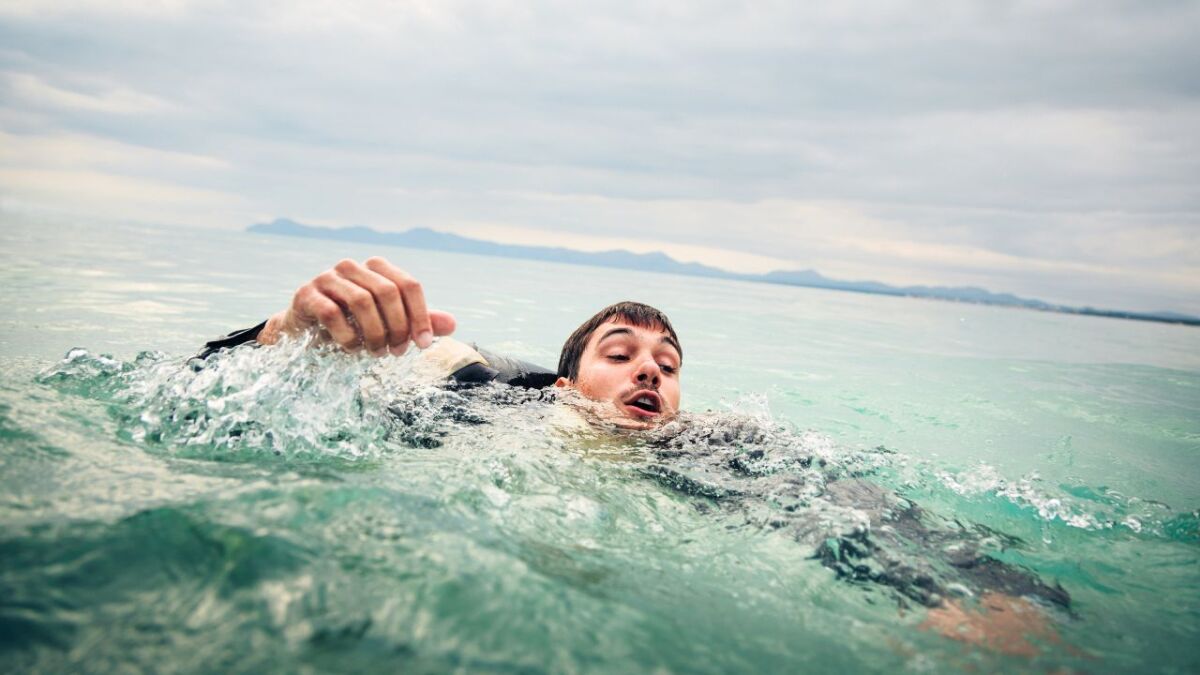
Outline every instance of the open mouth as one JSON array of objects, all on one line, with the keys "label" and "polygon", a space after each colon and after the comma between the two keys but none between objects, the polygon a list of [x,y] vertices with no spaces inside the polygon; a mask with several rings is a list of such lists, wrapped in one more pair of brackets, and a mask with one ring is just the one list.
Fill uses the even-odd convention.
[{"label": "open mouth", "polygon": [[624,401],[625,406],[636,415],[643,416],[651,416],[659,414],[662,409],[662,402],[657,393],[647,390],[642,390],[637,392],[631,397]]}]

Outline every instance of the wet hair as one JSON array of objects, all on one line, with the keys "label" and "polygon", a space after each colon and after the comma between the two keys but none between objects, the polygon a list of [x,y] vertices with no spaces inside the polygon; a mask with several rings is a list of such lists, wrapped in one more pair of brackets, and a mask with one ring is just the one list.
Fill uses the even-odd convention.
[{"label": "wet hair", "polygon": [[598,327],[614,319],[632,326],[649,329],[660,329],[667,332],[682,361],[682,350],[678,337],[667,316],[658,309],[638,302],[624,301],[609,306],[601,310],[577,328],[566,341],[561,352],[557,371],[557,375],[573,382],[578,378],[581,359],[590,337]]}]

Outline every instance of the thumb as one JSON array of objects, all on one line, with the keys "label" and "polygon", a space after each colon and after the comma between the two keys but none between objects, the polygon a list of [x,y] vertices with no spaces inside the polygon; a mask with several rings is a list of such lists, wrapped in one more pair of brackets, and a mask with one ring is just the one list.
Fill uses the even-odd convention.
[{"label": "thumb", "polygon": [[453,315],[443,311],[431,310],[429,314],[433,332],[435,336],[444,336],[452,334],[456,327],[456,321]]}]

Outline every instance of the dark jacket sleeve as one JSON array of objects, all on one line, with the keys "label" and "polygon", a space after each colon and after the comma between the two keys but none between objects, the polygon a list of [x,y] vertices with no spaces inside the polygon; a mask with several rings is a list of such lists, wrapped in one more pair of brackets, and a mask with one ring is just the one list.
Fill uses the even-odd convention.
[{"label": "dark jacket sleeve", "polygon": [[502,356],[476,346],[476,350],[486,359],[488,367],[496,373],[491,379],[506,384],[524,388],[537,389],[553,385],[558,377],[556,373],[540,366],[518,359]]},{"label": "dark jacket sleeve", "polygon": [[[451,374],[451,379],[461,385],[470,386],[494,381],[518,387],[536,389],[553,385],[558,378],[555,372],[528,362],[500,355],[473,346],[487,363],[470,363]],[[220,350],[254,342],[267,322],[263,321],[255,326],[237,331],[206,343],[204,348],[195,358],[203,360]]]},{"label": "dark jacket sleeve", "polygon": [[266,320],[250,328],[239,330],[217,339],[207,342],[204,348],[196,357],[203,360],[222,349],[235,347],[244,344],[254,342],[265,325]]}]

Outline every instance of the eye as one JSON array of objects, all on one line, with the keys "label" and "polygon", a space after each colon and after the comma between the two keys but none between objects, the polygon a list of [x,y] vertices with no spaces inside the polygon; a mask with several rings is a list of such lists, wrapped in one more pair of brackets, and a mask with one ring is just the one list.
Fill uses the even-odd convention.
[{"label": "eye", "polygon": [[664,372],[668,374],[673,374],[677,372],[677,367],[667,364],[659,364],[660,369]]},{"label": "eye", "polygon": [[624,362],[629,360],[629,356],[622,354],[613,354],[606,357],[611,361],[618,362]]}]

